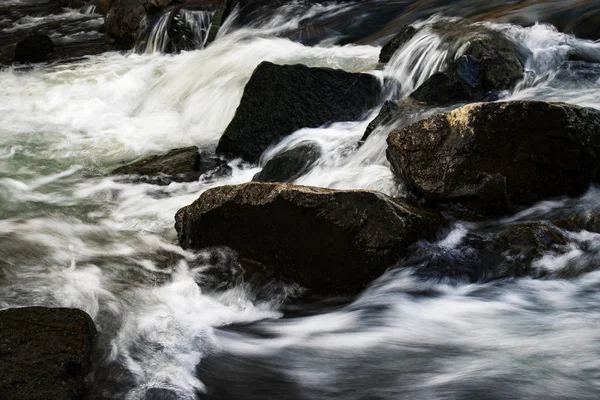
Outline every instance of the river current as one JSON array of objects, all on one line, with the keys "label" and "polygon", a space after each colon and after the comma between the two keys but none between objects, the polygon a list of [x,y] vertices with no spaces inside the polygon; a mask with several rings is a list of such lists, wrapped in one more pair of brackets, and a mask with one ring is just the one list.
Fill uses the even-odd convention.
[{"label": "river current", "polygon": [[[140,157],[192,145],[211,152],[237,109],[245,84],[260,61],[337,68],[401,81],[400,99],[458,55],[459,50],[425,29],[399,50],[385,70],[376,69],[381,43],[340,45],[340,32],[332,32],[311,47],[277,34],[300,22],[283,11],[252,27],[227,27],[209,47],[175,55],[156,52],[107,53],[70,64],[43,65],[32,68],[10,67],[0,73],[0,309],[32,305],[77,307],[92,315],[100,333],[98,354],[91,379],[97,398],[143,399],[149,388],[165,388],[180,399],[193,399],[204,390],[203,376],[222,387],[223,398],[262,399],[597,399],[600,388],[600,235],[588,232],[568,233],[569,251],[564,254],[547,253],[533,262],[534,268],[547,273],[546,279],[517,278],[477,284],[441,279],[422,279],[409,268],[388,271],[356,298],[322,303],[312,308],[288,305],[300,287],[275,287],[257,291],[238,279],[224,286],[209,282],[211,271],[235,268],[227,251],[185,252],[177,245],[173,225],[175,212],[210,187],[249,182],[270,157],[309,139],[324,150],[314,169],[294,183],[340,189],[370,189],[401,197],[404,191],[395,180],[385,157],[385,138],[392,127],[379,128],[360,149],[357,144],[377,108],[363,121],[340,122],[321,128],[300,130],[266,152],[258,166],[232,161],[232,177],[163,186],[125,182],[107,174],[116,167]],[[557,100],[600,109],[600,64],[569,60],[569,53],[578,52],[600,60],[600,43],[578,39],[541,24],[525,28],[506,24],[487,24],[518,44],[526,55],[527,78],[503,99]],[[519,221],[540,220],[563,209],[599,210],[600,190],[594,187],[580,199],[550,199],[514,216],[487,223],[506,225]],[[479,228],[476,223],[458,222],[430,245],[460,254],[466,233]],[[345,5],[318,5],[304,13],[334,13]]]}]

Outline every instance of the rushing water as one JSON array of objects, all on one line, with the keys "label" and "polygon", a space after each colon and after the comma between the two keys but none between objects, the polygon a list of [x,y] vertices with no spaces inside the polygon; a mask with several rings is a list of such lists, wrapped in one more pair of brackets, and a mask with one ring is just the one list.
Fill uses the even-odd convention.
[{"label": "rushing water", "polygon": [[[549,273],[546,279],[519,278],[482,284],[420,279],[410,267],[389,271],[357,298],[296,310],[284,302],[300,290],[295,287],[252,288],[240,280],[239,268],[226,249],[186,253],[177,246],[172,220],[177,209],[194,201],[202,191],[217,185],[247,182],[271,156],[309,140],[324,149],[314,169],[295,183],[327,187],[372,189],[393,195],[403,195],[385,160],[385,137],[392,127],[378,128],[362,147],[356,146],[374,112],[366,121],[342,122],[323,128],[300,130],[266,152],[258,167],[234,160],[232,177],[160,186],[125,183],[107,175],[113,168],[141,156],[195,144],[211,152],[233,115],[252,71],[262,60],[338,68],[400,80],[403,96],[460,54],[460,46],[449,44],[425,29],[399,50],[386,70],[376,70],[380,45],[334,45],[343,35],[337,30],[312,47],[276,35],[296,27],[301,19],[285,10],[259,26],[226,29],[216,42],[204,49],[175,55],[106,53],[76,64],[3,70],[0,79],[0,308],[34,305],[77,307],[91,314],[101,334],[91,382],[97,397],[139,399],[152,388],[168,388],[181,399],[192,399],[209,383],[221,388],[221,398],[358,399],[469,399],[564,398],[596,399],[600,390],[600,257],[600,234],[569,233],[569,250],[563,255],[549,253],[534,261],[534,268]],[[491,23],[526,51],[527,78],[506,98],[562,101],[600,108],[600,65],[567,59],[571,51],[600,59],[600,44],[576,39],[543,24],[525,28]],[[500,226],[524,220],[543,220],[566,209],[600,209],[600,192],[594,188],[577,200],[558,199],[542,203],[513,217],[491,223]],[[431,245],[462,261],[466,233],[481,229],[476,223],[458,223]],[[317,6],[303,15],[332,15],[349,5]],[[211,278],[217,270],[221,280]]]}]

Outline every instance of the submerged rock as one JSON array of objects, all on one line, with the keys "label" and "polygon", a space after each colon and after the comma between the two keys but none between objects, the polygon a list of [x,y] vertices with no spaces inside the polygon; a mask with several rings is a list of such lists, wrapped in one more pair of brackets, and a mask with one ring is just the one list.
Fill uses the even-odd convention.
[{"label": "submerged rock", "polygon": [[437,243],[422,243],[400,262],[400,267],[410,267],[415,269],[417,275],[429,279],[447,280],[449,279],[461,282],[478,283],[501,279],[527,276],[536,277],[543,277],[547,272],[536,268],[535,261],[546,255],[557,255],[564,254],[569,250],[567,237],[553,225],[539,222],[525,222],[502,228],[485,229],[468,233],[454,246],[441,245]]},{"label": "submerged rock", "polygon": [[475,212],[486,215],[507,213],[517,206],[526,206],[546,198],[565,195],[576,196],[586,192],[600,166],[600,111],[562,103],[548,103],[536,101],[514,101],[502,103],[478,103],[462,107],[451,112],[434,116],[393,132],[388,137],[387,156],[395,173],[417,197],[433,203],[458,203]]},{"label": "submerged rock", "polygon": [[369,124],[365,130],[365,132],[361,138],[360,143],[364,143],[371,134],[375,129],[388,123],[393,120],[395,114],[399,108],[398,102],[390,100],[386,100],[382,106],[378,114]]},{"label": "submerged rock", "polygon": [[321,151],[319,146],[310,142],[306,142],[292,149],[276,155],[266,163],[262,170],[253,177],[253,181],[264,182],[290,182],[298,178],[308,172],[314,163],[318,160],[321,155]]},{"label": "submerged rock", "polygon": [[30,307],[0,310],[0,397],[8,399],[58,399],[73,400],[85,398],[86,390],[84,379],[89,371],[96,332],[95,326],[91,318],[79,309]]},{"label": "submerged rock", "polygon": [[232,170],[225,160],[200,153],[198,147],[192,146],[186,148],[176,149],[162,155],[154,155],[118,168],[111,173],[114,175],[134,175],[137,177],[132,181],[163,185],[168,185],[172,182],[191,182],[196,181],[203,175],[208,175],[212,178],[231,175]]},{"label": "submerged rock", "polygon": [[312,68],[302,65],[278,65],[268,62],[262,62],[255,70],[246,86],[239,106],[233,119],[226,129],[217,147],[217,152],[231,153],[250,162],[257,162],[263,152],[286,136],[302,128],[316,128],[332,122],[357,120],[380,102],[382,86],[374,76],[360,73],[353,73],[327,68]]},{"label": "submerged rock", "polygon": [[308,187],[279,183],[248,183],[240,185],[217,187],[204,192],[196,202],[178,211],[175,224],[180,245],[186,249],[198,249],[214,246],[227,246],[239,252],[240,264],[251,274],[269,273],[284,281],[297,283],[317,294],[327,295],[344,294],[356,294],[398,260],[410,244],[422,238],[432,238],[445,221],[440,214],[417,206],[402,200],[392,199],[378,192],[364,191],[347,191]]},{"label": "submerged rock", "polygon": [[529,275],[536,272],[532,269],[532,261],[539,258],[552,250],[556,253],[564,253],[568,241],[564,234],[554,226],[538,222],[529,222],[512,226],[505,229],[499,233],[498,238],[505,250],[504,255],[506,259],[504,270],[498,271],[496,275],[505,276],[518,276]]},{"label": "submerged rock", "polygon": [[24,39],[17,43],[15,49],[14,62],[19,63],[37,63],[50,61],[54,55],[55,45],[48,35],[35,34]]}]

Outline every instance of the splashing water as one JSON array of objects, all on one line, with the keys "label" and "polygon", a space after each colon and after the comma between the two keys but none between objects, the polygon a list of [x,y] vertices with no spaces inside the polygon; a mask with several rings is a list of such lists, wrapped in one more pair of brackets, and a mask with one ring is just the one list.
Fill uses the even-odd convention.
[{"label": "splashing water", "polygon": [[[0,202],[0,308],[34,305],[77,307],[91,314],[99,329],[99,349],[92,377],[95,390],[109,398],[143,399],[149,389],[166,389],[184,399],[194,399],[208,384],[225,386],[230,398],[250,398],[268,385],[272,398],[417,399],[478,398],[503,399],[526,398],[596,398],[599,390],[600,275],[595,267],[600,259],[599,235],[586,232],[569,235],[568,251],[561,255],[549,253],[533,261],[533,267],[549,275],[545,280],[522,278],[482,284],[469,284],[419,279],[416,265],[387,272],[354,301],[322,310],[318,315],[289,317],[284,302],[298,288],[278,287],[258,291],[239,279],[239,266],[227,250],[184,251],[174,244],[173,214],[212,186],[248,182],[267,160],[308,140],[317,144],[323,153],[310,172],[294,183],[337,188],[375,189],[397,197],[404,192],[391,173],[385,155],[387,134],[393,129],[440,110],[419,110],[394,124],[378,128],[361,147],[356,146],[375,110],[363,121],[339,122],[325,127],[300,130],[269,149],[258,166],[232,161],[233,176],[219,180],[172,184],[165,187],[121,182],[105,175],[115,167],[140,156],[194,144],[211,151],[231,119],[253,70],[263,59],[284,64],[302,63],[394,78],[401,82],[403,97],[461,53],[461,43],[448,42],[425,27],[399,50],[384,71],[375,71],[380,47],[373,45],[336,46],[330,40],[312,48],[277,36],[277,24],[231,29],[204,50],[167,56],[167,13],[152,28],[155,34],[141,54],[103,54],[73,65],[0,70]],[[554,100],[600,108],[600,67],[592,62],[568,60],[574,51],[589,58],[599,53],[600,44],[573,38],[543,24],[525,28],[504,24],[488,24],[527,50],[526,65],[529,75],[508,98]],[[509,219],[489,222],[500,227],[521,221],[548,220],[560,210],[598,210],[599,191],[595,188],[579,199],[557,199],[541,203]],[[431,246],[452,258],[469,252],[464,238],[482,229],[478,224],[459,223]],[[196,14],[177,14],[207,31],[206,19],[194,20]],[[216,268],[223,277],[218,288],[209,279]],[[298,26],[300,17],[294,17],[282,31]]]}]

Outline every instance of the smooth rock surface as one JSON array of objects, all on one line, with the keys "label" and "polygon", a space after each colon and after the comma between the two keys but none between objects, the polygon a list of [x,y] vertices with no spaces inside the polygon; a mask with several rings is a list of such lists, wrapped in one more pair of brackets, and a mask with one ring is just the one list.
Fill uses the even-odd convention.
[{"label": "smooth rock surface", "polygon": [[316,128],[332,122],[358,120],[367,112],[379,103],[381,96],[381,85],[375,77],[369,74],[353,73],[327,68],[312,68],[302,65],[278,65],[268,62],[262,62],[255,70],[244,90],[242,99],[233,119],[226,129],[218,144],[217,152],[231,153],[250,162],[257,162],[264,151],[285,137],[302,128]]}]

